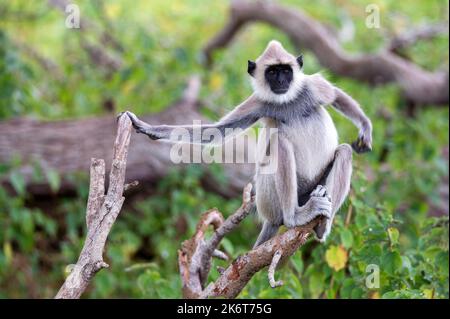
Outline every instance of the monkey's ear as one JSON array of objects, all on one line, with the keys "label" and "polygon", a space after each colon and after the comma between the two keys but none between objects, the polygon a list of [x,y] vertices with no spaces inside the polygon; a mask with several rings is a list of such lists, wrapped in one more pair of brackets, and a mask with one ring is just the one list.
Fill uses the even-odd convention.
[{"label": "monkey's ear", "polygon": [[301,69],[303,66],[303,55],[299,55],[296,59]]},{"label": "monkey's ear", "polygon": [[252,77],[256,68],[256,63],[252,61],[248,60],[248,66],[247,71]]}]

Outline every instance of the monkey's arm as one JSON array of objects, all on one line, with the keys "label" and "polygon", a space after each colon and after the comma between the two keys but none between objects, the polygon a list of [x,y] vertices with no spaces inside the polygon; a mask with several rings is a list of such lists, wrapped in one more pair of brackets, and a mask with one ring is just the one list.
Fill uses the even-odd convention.
[{"label": "monkey's arm", "polygon": [[319,74],[316,74],[311,77],[316,97],[317,96],[322,104],[330,104],[347,117],[359,128],[359,135],[356,141],[352,143],[353,149],[358,153],[370,152],[372,148],[372,123],[361,108],[357,101],[356,101],[350,96],[342,90],[334,86],[327,81]]},{"label": "monkey's arm", "polygon": [[252,95],[228,114],[216,123],[212,124],[175,125],[151,125],[140,120],[132,112],[127,112],[137,132],[148,135],[151,139],[156,140],[162,139],[173,142],[177,142],[181,141],[186,142],[204,144],[222,144],[225,138],[238,133],[236,129],[244,130],[256,122],[260,117],[258,110],[260,105],[257,99]]},{"label": "monkey's arm", "polygon": [[336,96],[335,100],[332,104],[335,108],[351,119],[354,124],[359,128],[359,135],[357,140],[352,143],[352,147],[356,152],[361,153],[371,151],[372,147],[372,124],[370,120],[363,111],[355,100],[339,88],[335,87]]}]

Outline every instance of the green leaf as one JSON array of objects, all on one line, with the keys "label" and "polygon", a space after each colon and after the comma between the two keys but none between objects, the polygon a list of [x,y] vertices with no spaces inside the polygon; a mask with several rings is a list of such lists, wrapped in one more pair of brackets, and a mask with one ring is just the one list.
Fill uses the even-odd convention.
[{"label": "green leaf", "polygon": [[59,190],[60,186],[60,182],[61,182],[59,173],[56,171],[52,169],[51,169],[47,171],[46,172],[47,182],[48,180],[49,184],[52,191],[52,192],[56,192]]},{"label": "green leaf", "polygon": [[3,252],[5,256],[6,262],[8,264],[10,264],[13,258],[13,249],[11,244],[9,241],[5,241],[3,244]]},{"label": "green leaf", "polygon": [[364,294],[364,290],[362,288],[358,287],[354,287],[354,288],[351,293],[351,299],[358,299],[362,298]]},{"label": "green leaf", "polygon": [[410,277],[411,279],[414,271],[414,268],[412,267],[411,260],[406,256],[401,256],[402,260],[402,268],[406,270],[410,275]]},{"label": "green leaf", "polygon": [[24,178],[22,174],[17,171],[13,171],[10,175],[10,180],[13,187],[17,194],[21,195],[21,196],[25,194],[26,186]]},{"label": "green leaf", "polygon": [[314,298],[318,298],[323,291],[324,289],[325,281],[325,277],[323,273],[318,271],[314,271],[310,276],[309,281],[309,288],[311,293],[311,297]]},{"label": "green leaf", "polygon": [[340,290],[340,294],[341,298],[351,298],[351,294],[355,286],[355,282],[354,279],[350,278],[346,278],[343,282]]},{"label": "green leaf", "polygon": [[391,244],[393,246],[398,244],[399,236],[399,232],[397,228],[393,227],[389,227],[388,229],[388,233]]},{"label": "green leaf", "polygon": [[392,292],[387,292],[381,296],[384,299],[422,299],[425,297],[424,293],[419,290],[413,289],[410,290],[406,289],[399,289],[401,290],[390,291]]},{"label": "green leaf", "polygon": [[449,269],[449,255],[448,251],[443,251],[438,254],[437,255],[435,259],[435,263],[442,274],[447,276],[448,279]]},{"label": "green leaf", "polygon": [[231,256],[235,255],[234,254],[234,247],[232,243],[229,239],[225,238],[223,238],[221,244],[223,245],[225,252],[226,252]]},{"label": "green leaf", "polygon": [[303,272],[304,268],[304,264],[301,251],[299,250],[291,257],[291,261],[295,269],[300,276]]},{"label": "green leaf", "polygon": [[400,255],[397,251],[393,251],[385,254],[382,258],[382,263],[380,267],[380,268],[388,273],[388,274],[393,275],[399,272],[402,268],[402,259]]},{"label": "green leaf", "polygon": [[343,246],[348,249],[352,247],[353,243],[353,235],[351,231],[347,228],[345,228],[341,230],[340,234],[340,238]]}]

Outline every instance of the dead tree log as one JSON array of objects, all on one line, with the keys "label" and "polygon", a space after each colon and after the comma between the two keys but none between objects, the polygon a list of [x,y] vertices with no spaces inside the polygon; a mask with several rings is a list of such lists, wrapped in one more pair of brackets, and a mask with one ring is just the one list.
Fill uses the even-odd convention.
[{"label": "dead tree log", "polygon": [[[46,181],[37,181],[33,179],[33,167],[35,162],[45,170],[54,170],[60,173],[62,178],[59,193],[65,193],[74,191],[74,183],[66,176],[76,172],[88,172],[90,157],[107,159],[106,167],[110,166],[113,153],[110,146],[113,142],[116,120],[114,115],[78,120],[51,122],[40,122],[32,119],[20,118],[0,123],[0,162],[7,162],[18,156],[22,162],[20,171],[25,177],[28,192],[35,195],[47,195],[53,193]],[[170,144],[153,141],[145,136],[138,134],[130,147],[127,172],[127,182],[139,180],[143,183],[148,184],[158,180],[167,174],[168,170],[176,165],[170,159]],[[188,124],[195,120],[209,121],[198,112],[198,94],[200,87],[199,77],[193,76],[180,100],[159,114],[143,116],[143,120],[151,124]],[[208,175],[204,181],[208,188],[227,197],[238,195],[242,189],[250,181],[253,168],[253,164],[223,164],[225,174],[228,178],[227,184],[218,183]]]},{"label": "dead tree log", "polygon": [[[251,196],[252,184],[244,188],[242,206],[233,214],[224,221],[221,213],[215,209],[209,211],[203,214],[197,226],[196,232],[192,238],[183,242],[181,249],[178,251],[179,269],[183,285],[182,292],[184,298],[212,298],[216,297],[229,298],[235,298],[247,284],[254,274],[268,266],[269,266],[268,277],[269,284],[274,288],[283,283],[274,279],[274,273],[279,261],[287,258],[294,254],[300,246],[304,244],[315,226],[320,221],[320,217],[303,226],[292,228],[239,257],[235,259],[227,269],[222,270],[218,280],[207,285],[206,281],[210,270],[212,257],[218,256],[223,258],[224,254],[218,248],[222,239],[237,227],[242,220],[247,217],[254,206],[254,200]],[[208,226],[213,226],[215,232],[207,241],[204,237]]]},{"label": "dead tree log", "polygon": [[121,209],[124,200],[123,193],[126,187],[125,182],[125,176],[128,150],[132,128],[131,122],[127,116],[122,116],[119,118],[116,139],[114,144],[108,191],[105,196],[105,163],[103,159],[97,159],[93,158],[91,161],[91,177],[86,214],[87,233],[85,242],[77,263],[73,266],[69,275],[60,289],[55,298],[72,299],[79,298],[86,289],[94,275],[103,268],[109,267],[103,260],[103,253],[107,237]]},{"label": "dead tree log", "polygon": [[377,53],[371,54],[350,55],[341,46],[335,37],[333,37],[324,25],[310,17],[297,8],[282,6],[270,1],[232,1],[230,11],[229,21],[222,30],[207,43],[203,50],[206,61],[211,62],[213,51],[227,46],[234,37],[246,24],[257,22],[263,22],[280,29],[287,34],[299,50],[309,50],[315,55],[322,66],[341,76],[347,77],[373,85],[396,83],[401,89],[405,99],[409,102],[418,105],[439,105],[448,106],[449,100],[449,70],[443,71],[430,72],[390,51],[389,48],[381,48]]}]

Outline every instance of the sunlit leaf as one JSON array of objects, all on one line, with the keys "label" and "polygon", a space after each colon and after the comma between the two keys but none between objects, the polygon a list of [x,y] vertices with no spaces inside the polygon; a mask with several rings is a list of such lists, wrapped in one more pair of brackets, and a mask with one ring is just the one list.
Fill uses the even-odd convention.
[{"label": "sunlit leaf", "polygon": [[326,262],[327,260],[328,265],[336,271],[338,271],[344,268],[347,262],[348,256],[348,254],[344,247],[340,246],[330,246],[326,252],[325,256]]},{"label": "sunlit leaf", "polygon": [[388,229],[388,233],[391,244],[391,245],[395,245],[398,244],[399,234],[399,232],[397,228],[393,227],[389,227]]}]

